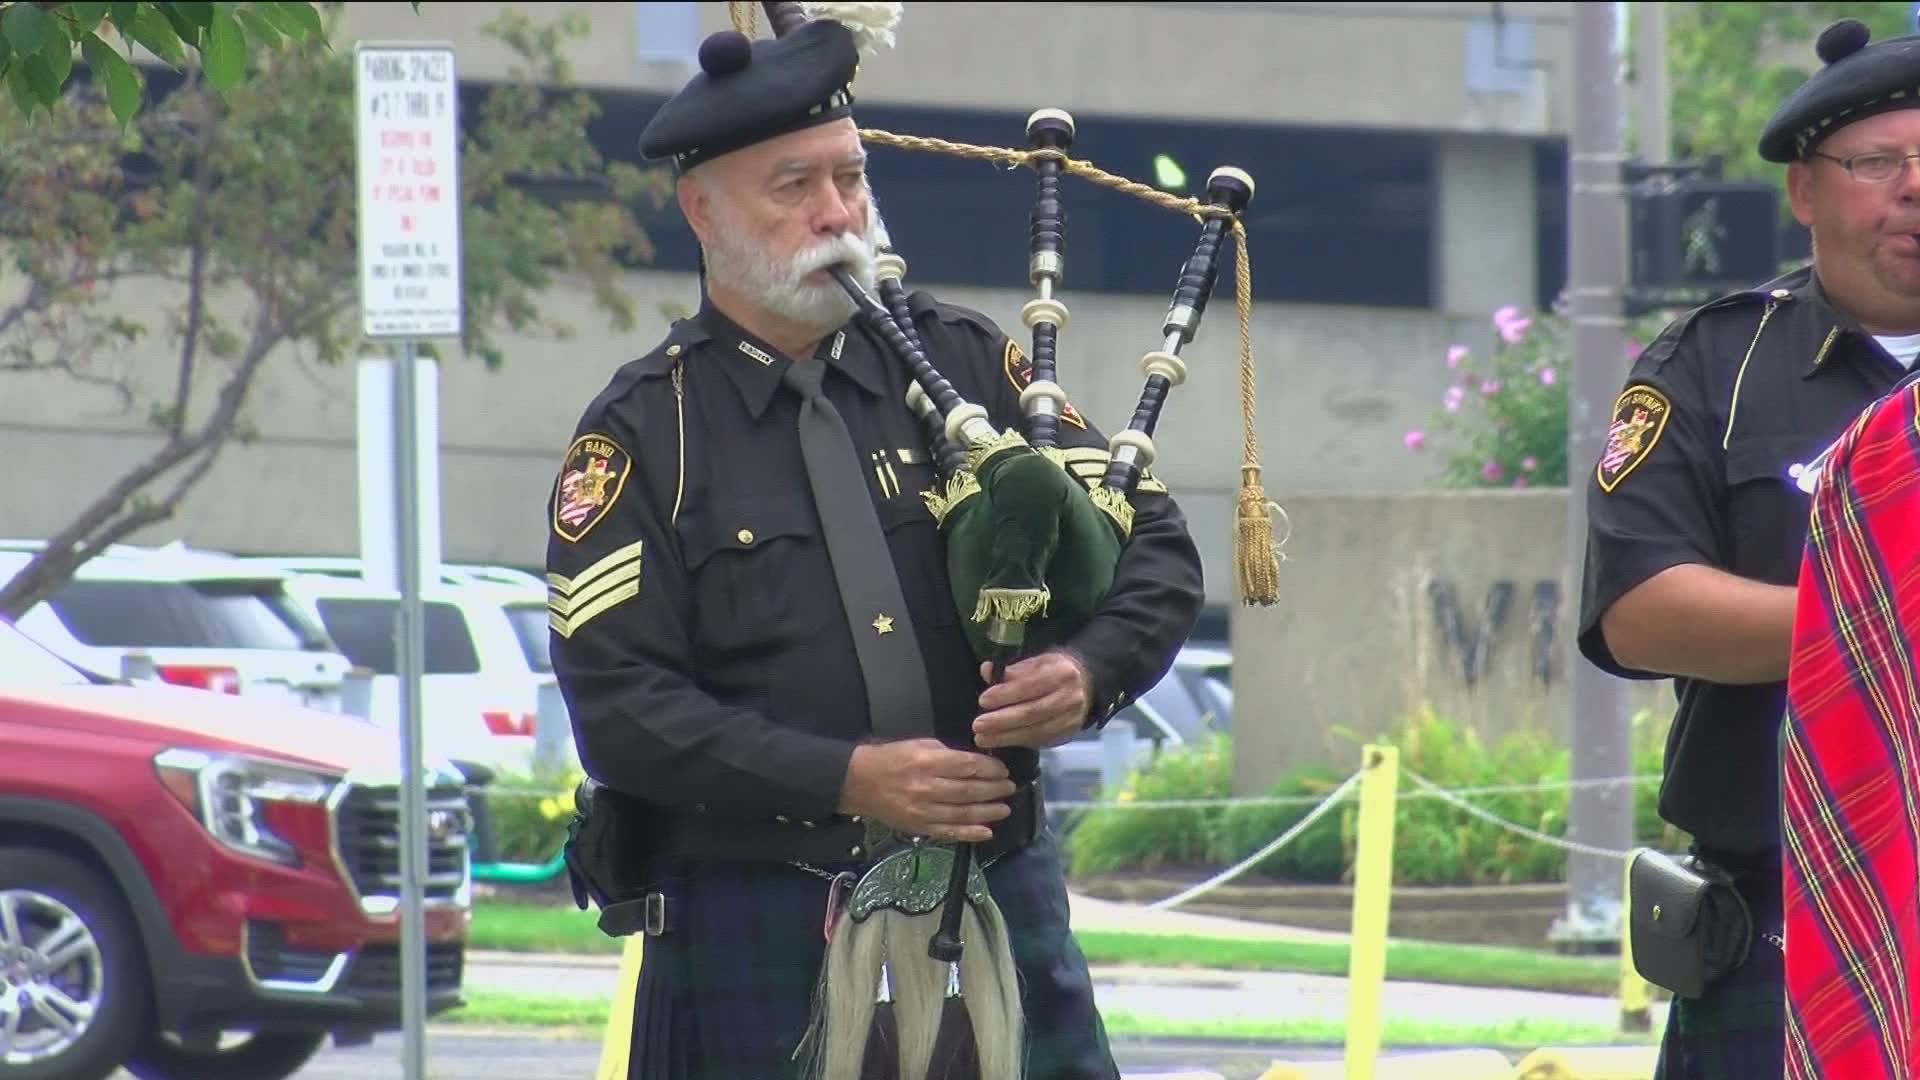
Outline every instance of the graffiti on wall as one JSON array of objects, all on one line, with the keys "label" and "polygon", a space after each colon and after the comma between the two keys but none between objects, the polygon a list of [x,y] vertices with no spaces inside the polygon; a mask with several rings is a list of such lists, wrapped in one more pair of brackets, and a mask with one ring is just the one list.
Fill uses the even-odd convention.
[{"label": "graffiti on wall", "polygon": [[[1518,587],[1513,581],[1496,581],[1489,586],[1477,615],[1469,615],[1462,607],[1457,586],[1450,580],[1435,579],[1429,583],[1428,590],[1440,639],[1458,664],[1467,687],[1477,686],[1486,673],[1497,641],[1510,618]],[[1560,585],[1556,580],[1544,579],[1532,583],[1526,635],[1533,678],[1543,684],[1551,684],[1555,678],[1554,637],[1560,610]]]}]

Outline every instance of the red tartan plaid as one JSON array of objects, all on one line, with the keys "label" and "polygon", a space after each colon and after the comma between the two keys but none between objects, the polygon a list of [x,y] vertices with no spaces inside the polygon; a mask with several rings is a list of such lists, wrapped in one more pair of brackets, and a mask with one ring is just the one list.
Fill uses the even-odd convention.
[{"label": "red tartan plaid", "polygon": [[1920,982],[1907,979],[1908,961],[1920,959],[1920,681],[1909,643],[1920,640],[1920,386],[1907,386],[1870,408],[1844,433],[1827,461],[1813,498],[1809,541],[1801,568],[1782,748],[1787,1079],[1795,1080],[1907,1080],[1920,1070]]}]

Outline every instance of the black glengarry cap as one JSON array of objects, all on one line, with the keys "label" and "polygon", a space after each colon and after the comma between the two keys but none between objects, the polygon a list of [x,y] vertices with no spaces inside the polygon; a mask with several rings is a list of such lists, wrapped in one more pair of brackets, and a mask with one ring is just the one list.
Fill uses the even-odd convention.
[{"label": "black glengarry cap", "polygon": [[1764,128],[1757,146],[1761,158],[1778,164],[1806,159],[1821,141],[1836,130],[1871,116],[1899,109],[1920,107],[1920,35],[1908,35],[1870,44],[1869,27],[1855,19],[1842,19],[1828,26],[1818,37],[1814,50],[1824,65],[1781,104]]},{"label": "black glengarry cap", "polygon": [[854,34],[845,24],[829,19],[815,19],[778,38],[752,40],[732,29],[710,35],[699,48],[700,72],[661,107],[642,132],[638,149],[649,160],[671,159],[682,173],[723,154],[772,138],[851,115],[851,85],[860,56]]}]

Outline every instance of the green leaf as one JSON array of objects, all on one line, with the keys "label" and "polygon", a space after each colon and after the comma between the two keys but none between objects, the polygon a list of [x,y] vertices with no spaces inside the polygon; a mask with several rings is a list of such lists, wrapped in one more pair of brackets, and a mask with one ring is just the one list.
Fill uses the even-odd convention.
[{"label": "green leaf", "polygon": [[238,9],[232,14],[240,26],[269,48],[277,48],[283,43],[283,35],[268,19],[249,9]]},{"label": "green leaf", "polygon": [[73,33],[83,35],[93,32],[106,17],[111,4],[103,2],[69,3],[62,10],[70,17]]},{"label": "green leaf", "polygon": [[[202,40],[201,26],[186,16],[180,9],[183,5],[168,3],[158,3],[151,9],[142,10],[156,10],[171,27],[183,45],[200,48]],[[198,7],[206,5],[186,5]]]},{"label": "green leaf", "polygon": [[53,67],[49,64],[48,55],[45,51],[24,58],[20,65],[24,69],[27,82],[36,100],[41,104],[51,107],[59,98],[63,78],[56,78]]},{"label": "green leaf", "polygon": [[182,16],[202,30],[210,29],[218,10],[228,5],[205,2],[196,3],[168,3],[160,5],[180,12]]},{"label": "green leaf", "polygon": [[12,55],[11,47],[4,36],[0,34],[0,71],[4,71]]},{"label": "green leaf", "polygon": [[273,23],[290,37],[297,39],[304,37],[321,37],[325,32],[318,10],[312,3],[280,3],[261,4],[262,9]]},{"label": "green leaf", "polygon": [[26,64],[24,59],[19,59],[8,67],[7,74],[7,82],[12,95],[21,112],[29,116],[33,114],[38,102],[26,72]]},{"label": "green leaf", "polygon": [[242,31],[231,14],[219,12],[214,15],[202,53],[203,63],[208,80],[216,89],[224,91],[233,87],[244,73],[247,51]]},{"label": "green leaf", "polygon": [[122,34],[129,34],[132,27],[141,9],[140,3],[124,2],[109,3],[109,19]]},{"label": "green leaf", "polygon": [[167,21],[152,7],[139,7],[130,27],[129,36],[162,60],[178,70],[185,62],[186,56],[181,39]]},{"label": "green leaf", "polygon": [[45,60],[55,85],[55,97],[67,81],[70,74],[73,60],[73,45],[63,37],[50,42],[38,55]]},{"label": "green leaf", "polygon": [[9,5],[0,17],[0,33],[7,38],[15,53],[23,56],[37,52],[55,33],[54,21],[34,2],[16,2]]},{"label": "green leaf", "polygon": [[111,108],[123,127],[127,124],[138,107],[141,95],[139,80],[131,65],[110,46],[96,35],[90,34],[82,43],[83,55],[96,76],[104,85]]}]

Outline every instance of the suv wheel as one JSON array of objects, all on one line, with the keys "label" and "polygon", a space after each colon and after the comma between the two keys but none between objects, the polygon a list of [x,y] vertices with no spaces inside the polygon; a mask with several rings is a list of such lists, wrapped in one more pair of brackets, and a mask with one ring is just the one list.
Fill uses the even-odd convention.
[{"label": "suv wheel", "polygon": [[0,848],[0,953],[0,1080],[102,1080],[114,1072],[149,1021],[145,956],[132,923],[114,889],[97,871],[71,858],[38,848]]},{"label": "suv wheel", "polygon": [[149,1036],[133,1051],[126,1068],[141,1080],[283,1080],[298,1073],[320,1049],[327,1037],[325,1032],[264,1032],[250,1033],[241,1041],[223,1045],[216,1041],[203,1046],[184,1043],[173,1037],[156,1033]]}]

